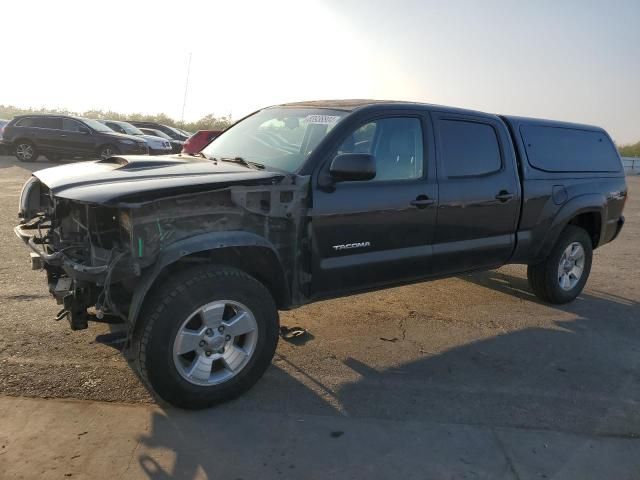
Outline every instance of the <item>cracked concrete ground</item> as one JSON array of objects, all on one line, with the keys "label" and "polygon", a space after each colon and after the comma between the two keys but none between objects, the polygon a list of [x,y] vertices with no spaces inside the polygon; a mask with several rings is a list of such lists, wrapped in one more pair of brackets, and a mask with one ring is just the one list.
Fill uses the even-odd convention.
[{"label": "cracked concrete ground", "polygon": [[206,412],[188,413],[156,405],[116,349],[108,325],[92,325],[85,331],[71,332],[65,323],[52,321],[58,307],[49,299],[42,274],[28,270],[28,253],[12,233],[19,190],[30,170],[6,157],[0,157],[0,258],[0,323],[0,478],[154,478],[552,478],[640,478],[640,364],[640,258],[640,177],[629,177],[630,196],[625,213],[628,220],[619,240],[596,251],[591,277],[582,296],[573,303],[559,308],[539,303],[527,288],[525,268],[518,266],[319,303],[281,314],[282,324],[307,328],[311,334],[303,346],[281,341],[272,367],[254,389],[234,402]]}]

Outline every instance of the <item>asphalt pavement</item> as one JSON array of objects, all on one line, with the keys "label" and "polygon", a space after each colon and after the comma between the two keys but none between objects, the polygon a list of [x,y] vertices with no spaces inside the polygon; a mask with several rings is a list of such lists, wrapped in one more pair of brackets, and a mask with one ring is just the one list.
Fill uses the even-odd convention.
[{"label": "asphalt pavement", "polygon": [[629,177],[630,194],[625,213],[627,222],[618,240],[595,251],[591,276],[583,294],[573,303],[559,307],[539,303],[527,287],[525,266],[514,266],[319,303],[281,314],[281,324],[306,328],[310,334],[297,344],[281,341],[272,366],[255,388],[234,402],[204,412],[185,412],[155,403],[119,352],[119,337],[108,325],[91,324],[88,330],[73,333],[66,323],[53,320],[59,308],[48,296],[43,273],[29,270],[27,251],[14,234],[19,190],[32,170],[51,166],[45,161],[23,165],[8,157],[0,157],[0,325],[0,478],[209,478],[213,479],[328,478],[492,478],[640,479],[640,242],[640,177]]}]

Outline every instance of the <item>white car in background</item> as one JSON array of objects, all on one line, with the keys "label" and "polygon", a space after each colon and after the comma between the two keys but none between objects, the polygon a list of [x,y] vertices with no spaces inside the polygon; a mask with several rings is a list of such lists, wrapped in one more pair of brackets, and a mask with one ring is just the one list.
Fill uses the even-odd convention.
[{"label": "white car in background", "polygon": [[119,133],[126,133],[124,134],[139,136],[145,140],[149,149],[149,155],[163,155],[172,153],[172,146],[170,142],[162,137],[146,134],[136,127],[124,121],[108,120],[98,120],[102,123],[113,130]]}]

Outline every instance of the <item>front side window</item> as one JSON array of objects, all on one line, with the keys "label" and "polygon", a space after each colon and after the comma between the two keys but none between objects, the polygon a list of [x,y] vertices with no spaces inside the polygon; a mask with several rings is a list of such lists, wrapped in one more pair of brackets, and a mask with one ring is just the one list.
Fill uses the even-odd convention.
[{"label": "front side window", "polygon": [[63,118],[62,121],[62,129],[66,131],[73,132],[79,132],[82,125],[78,122],[74,120],[70,119]]},{"label": "front side window", "polygon": [[211,158],[233,158],[237,157],[278,170],[293,172],[299,169],[321,141],[335,126],[347,112],[328,109],[285,107],[263,109],[226,130],[212,141],[201,153]]},{"label": "front side window", "polygon": [[393,117],[370,122],[360,127],[347,137],[338,150],[338,154],[349,153],[365,153],[372,154],[376,161],[376,175],[373,181],[406,180],[421,178],[423,174],[424,157],[423,152],[423,141],[421,123],[419,119],[415,118]]},{"label": "front side window", "polygon": [[438,123],[442,164],[445,177],[464,177],[485,175],[499,170],[502,164],[499,143],[494,129],[490,124],[469,121],[451,120],[443,120]]}]

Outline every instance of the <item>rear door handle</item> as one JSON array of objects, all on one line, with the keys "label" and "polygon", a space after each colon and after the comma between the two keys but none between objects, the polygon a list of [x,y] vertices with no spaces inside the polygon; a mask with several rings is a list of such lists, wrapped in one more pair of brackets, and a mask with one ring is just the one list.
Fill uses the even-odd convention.
[{"label": "rear door handle", "polygon": [[506,190],[501,190],[494,198],[504,203],[509,201],[514,198],[515,194],[507,192]]},{"label": "rear door handle", "polygon": [[424,208],[435,203],[435,199],[430,199],[428,196],[424,195],[419,195],[416,199],[411,201],[410,204],[418,208]]}]

